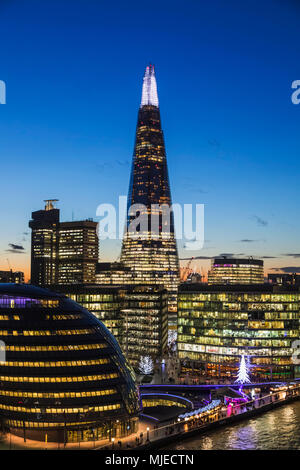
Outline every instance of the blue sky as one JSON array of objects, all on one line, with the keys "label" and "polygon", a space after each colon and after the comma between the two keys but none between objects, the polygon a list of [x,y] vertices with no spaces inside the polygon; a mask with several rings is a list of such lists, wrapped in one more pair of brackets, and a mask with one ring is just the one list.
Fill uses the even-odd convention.
[{"label": "blue sky", "polygon": [[[201,252],[186,252],[180,245],[180,256],[210,256],[226,253],[273,257],[264,260],[267,269],[282,267],[299,270],[299,139],[300,107],[291,103],[291,82],[300,78],[299,2],[293,1],[198,1],[106,2],[99,0],[45,0],[7,1],[0,2],[1,25],[0,77],[7,85],[7,105],[0,105],[1,205],[0,268],[7,268],[7,257],[14,269],[28,269],[30,246],[28,222],[32,210],[40,209],[45,198],[58,197],[63,220],[94,217],[99,203],[116,203],[119,194],[127,194],[135,131],[144,68],[150,61],[155,63],[162,120],[165,137],[173,201],[181,203],[205,203],[205,245]],[[101,259],[115,259],[119,253],[119,242],[102,242],[100,249]],[[209,260],[199,260],[198,265],[207,268]],[[10,244],[24,246],[20,254]]]}]

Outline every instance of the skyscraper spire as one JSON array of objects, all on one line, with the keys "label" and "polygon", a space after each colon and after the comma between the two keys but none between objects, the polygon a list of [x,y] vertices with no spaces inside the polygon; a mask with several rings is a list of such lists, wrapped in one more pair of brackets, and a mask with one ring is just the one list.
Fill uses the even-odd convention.
[{"label": "skyscraper spire", "polygon": [[145,73],[144,75],[142,92],[141,107],[145,105],[152,105],[158,107],[159,105],[157,90],[156,78],[155,77],[154,65],[150,65],[146,67]]},{"label": "skyscraper spire", "polygon": [[[144,209],[140,215],[149,221],[147,229],[140,229],[141,233],[137,236],[136,232],[132,232],[130,226],[135,215],[128,217],[126,231],[124,236],[121,257],[121,262],[132,270],[134,276],[133,283],[162,285],[171,292],[176,292],[179,280],[179,266],[176,242],[174,230],[174,219],[172,206],[165,147],[158,104],[156,81],[154,71],[154,67],[151,65],[146,68],[143,84],[142,99],[138,114],[138,119],[132,169],[129,189],[128,206],[143,205]],[[170,224],[166,228],[162,221],[162,205],[170,207]],[[153,205],[160,206],[156,210],[159,218],[158,231],[153,230],[151,214]]]}]

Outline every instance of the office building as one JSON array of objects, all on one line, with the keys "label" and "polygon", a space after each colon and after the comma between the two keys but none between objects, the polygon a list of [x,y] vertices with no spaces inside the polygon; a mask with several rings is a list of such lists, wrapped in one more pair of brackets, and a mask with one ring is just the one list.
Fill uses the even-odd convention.
[{"label": "office building", "polygon": [[31,244],[31,283],[35,285],[44,286],[48,286],[57,283],[57,266],[58,244],[59,209],[54,207],[56,200],[46,200],[45,209],[33,212],[32,215],[32,219],[29,223],[29,227],[32,229]]},{"label": "office building", "polygon": [[284,285],[290,285],[299,286],[300,288],[300,274],[292,273],[270,273],[272,274],[268,274],[268,280],[271,284]]},{"label": "office building", "polygon": [[90,220],[82,220],[84,221],[60,222],[58,230],[58,257],[57,255],[58,267],[58,284],[66,285],[73,284],[91,284],[95,282],[96,278],[96,265],[98,261],[98,246],[97,223]]},{"label": "office building", "polygon": [[208,273],[208,284],[257,284],[264,283],[264,274],[263,261],[261,260],[249,258],[234,258],[220,257],[212,260],[211,269]]},{"label": "office building", "polygon": [[0,283],[11,283],[20,284],[24,283],[24,273],[19,271],[13,272],[15,271],[10,270],[8,271],[0,271]]},{"label": "office building", "polygon": [[121,342],[121,338],[123,323],[121,314],[122,302],[122,290],[119,286],[99,285],[82,285],[59,286],[55,286],[55,290],[61,292],[80,305],[85,308],[106,326],[118,341]]},{"label": "office building", "polygon": [[299,376],[299,365],[295,364],[293,360],[294,348],[300,334],[300,293],[299,288],[292,286],[273,286],[269,284],[235,285],[212,285],[196,284],[182,284],[179,289],[178,298],[178,354],[185,368],[197,370],[200,375],[233,380],[237,375],[237,371],[241,355],[247,356],[252,381],[263,380],[283,380],[292,379]]},{"label": "office building", "polygon": [[45,210],[40,210],[32,213],[32,219],[29,224],[32,231],[31,258],[31,283],[35,285],[46,286],[95,283],[96,279],[96,265],[98,261],[98,246],[97,223],[89,219],[88,220],[67,222],[60,222],[60,211],[53,206],[57,200],[46,200]]},{"label": "office building", "polygon": [[129,285],[133,283],[134,275],[131,268],[126,266],[120,262],[99,262],[96,266],[96,284],[103,285],[118,285],[116,286],[125,285]]},{"label": "office building", "polygon": [[122,298],[121,316],[123,321],[122,344],[122,349],[126,357],[132,365],[137,366],[141,356],[151,356],[153,360],[161,359],[167,348],[168,332],[168,296],[167,291],[159,286],[140,285],[138,286],[132,286],[121,292]]},{"label": "office building", "polygon": [[57,286],[56,289],[63,293],[95,315],[110,331],[118,341],[127,360],[136,367],[141,356],[149,355],[154,360],[161,358],[167,347],[168,323],[168,315],[167,306],[168,295],[166,290],[159,286],[141,285],[122,285],[118,286],[104,285],[72,285],[68,286]]}]

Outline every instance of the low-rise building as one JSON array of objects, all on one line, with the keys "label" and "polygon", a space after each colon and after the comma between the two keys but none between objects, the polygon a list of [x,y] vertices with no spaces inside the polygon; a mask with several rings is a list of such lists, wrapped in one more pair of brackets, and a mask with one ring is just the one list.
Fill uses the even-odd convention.
[{"label": "low-rise building", "polygon": [[0,283],[8,283],[23,284],[24,282],[24,272],[18,271],[14,271],[10,270],[8,271],[0,271]]},{"label": "low-rise building", "polygon": [[250,258],[234,258],[220,257],[212,260],[211,269],[208,273],[208,284],[257,284],[264,283],[264,269],[262,260]]}]

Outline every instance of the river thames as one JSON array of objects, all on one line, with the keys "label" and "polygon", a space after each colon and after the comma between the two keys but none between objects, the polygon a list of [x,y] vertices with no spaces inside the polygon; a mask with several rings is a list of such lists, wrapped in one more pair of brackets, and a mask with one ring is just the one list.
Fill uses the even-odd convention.
[{"label": "river thames", "polygon": [[234,425],[221,427],[217,430],[210,431],[198,437],[194,437],[169,446],[164,449],[185,450],[267,450],[278,449],[283,450],[292,449],[296,449],[300,450],[300,401],[275,409],[255,418],[250,419]]}]

